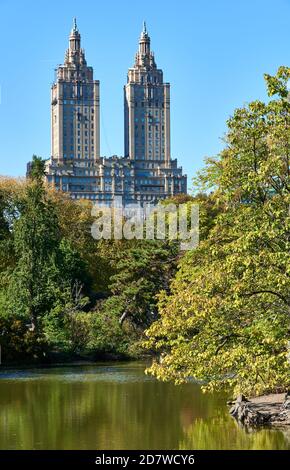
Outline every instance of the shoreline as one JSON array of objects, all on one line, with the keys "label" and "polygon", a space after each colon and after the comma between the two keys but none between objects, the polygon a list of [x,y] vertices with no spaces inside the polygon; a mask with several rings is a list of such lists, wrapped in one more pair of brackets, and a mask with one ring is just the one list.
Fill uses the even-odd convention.
[{"label": "shoreline", "polygon": [[17,360],[10,361],[0,364],[0,375],[1,371],[19,369],[28,369],[41,368],[46,369],[54,367],[64,367],[92,366],[100,364],[129,363],[133,362],[137,363],[140,362],[148,364],[151,359],[151,356],[147,355],[136,357],[125,355],[119,355],[111,353],[103,353],[92,356],[80,356],[76,355],[74,356],[56,355],[48,357],[44,360],[25,360],[21,361]]},{"label": "shoreline", "polygon": [[248,399],[241,395],[234,401],[227,404],[232,406],[229,410],[229,412],[234,419],[242,426],[247,428],[270,427],[284,429],[290,427],[290,394],[288,391],[287,393],[271,394],[261,396]]},{"label": "shoreline", "polygon": [[58,355],[50,356],[46,358],[26,360],[10,360],[6,362],[2,362],[0,365],[0,371],[5,369],[22,368],[31,368],[38,367],[45,368],[63,366],[70,365],[74,366],[81,365],[93,365],[94,363],[107,362],[127,362],[140,360],[140,358],[134,358],[127,356],[108,353],[91,356],[81,356],[75,355],[71,356],[61,355],[63,354]]}]

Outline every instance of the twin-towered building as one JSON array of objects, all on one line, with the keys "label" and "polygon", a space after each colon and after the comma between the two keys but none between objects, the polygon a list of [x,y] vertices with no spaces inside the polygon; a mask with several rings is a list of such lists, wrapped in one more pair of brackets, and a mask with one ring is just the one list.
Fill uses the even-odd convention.
[{"label": "twin-towered building", "polygon": [[56,74],[56,80],[52,87],[51,100],[52,155],[46,164],[46,176],[49,183],[53,184],[55,188],[70,193],[73,199],[88,199],[110,205],[116,197],[122,197],[123,205],[135,203],[152,203],[187,191],[187,178],[182,173],[182,168],[177,166],[177,160],[172,160],[170,150],[170,83],[164,83],[162,70],[157,68],[154,55],[150,48],[150,39],[144,22],[134,66],[129,69],[127,83],[124,88],[124,121],[125,153],[124,157],[100,157],[100,84],[93,76],[93,69],[87,65],[84,51],[81,47],[81,37],[75,20],[69,39],[69,47],[65,56],[64,64],[58,67]]}]

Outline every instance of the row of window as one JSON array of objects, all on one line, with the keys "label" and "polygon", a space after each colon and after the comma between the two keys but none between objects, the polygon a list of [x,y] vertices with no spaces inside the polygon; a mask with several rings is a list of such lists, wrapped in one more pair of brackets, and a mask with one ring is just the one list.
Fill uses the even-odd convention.
[{"label": "row of window", "polygon": [[[154,105],[154,103],[150,101],[147,103],[146,103],[143,101],[141,101],[141,106],[142,108],[145,107],[145,103],[148,107],[155,107],[159,108],[159,103],[157,100]],[[140,102],[136,101],[135,102],[135,107],[138,107],[140,104]],[[162,108],[164,108],[164,103],[161,104]]]},{"label": "row of window", "polygon": [[[89,128],[89,126],[86,122],[83,126],[84,129],[90,129],[88,128],[94,129],[94,125],[93,122]],[[63,122],[63,128],[64,134],[65,134],[68,127],[66,122]],[[74,127],[73,123],[70,123],[69,127],[72,131],[74,128]],[[79,122],[77,125],[77,129],[81,130],[81,125]],[[80,135],[80,132],[78,132],[78,135]]]},{"label": "row of window", "polygon": [[[158,117],[154,118],[153,116],[148,116],[148,118],[146,120],[147,123],[149,123],[149,125],[154,123],[156,125],[160,123],[160,121]],[[145,117],[135,117],[135,125],[136,127],[136,123],[145,123]],[[162,121],[163,123],[163,118]]]},{"label": "row of window", "polygon": [[[145,147],[141,145],[142,146],[136,146],[135,151],[140,154],[140,152],[144,152],[145,148]],[[154,149],[155,151],[155,153],[159,153],[159,151],[160,149],[162,153],[164,153],[165,149],[163,146],[161,149],[157,147],[157,148]],[[151,146],[148,146],[148,152],[151,153],[152,153],[153,149],[152,144]]]},{"label": "row of window", "polygon": [[[154,125],[148,125],[148,131],[150,132],[155,129],[155,131],[159,131],[159,126],[157,123],[154,127]],[[139,130],[139,127],[143,131],[145,130],[145,126],[144,124],[140,125],[140,122],[139,124],[135,124],[135,130]],[[163,124],[161,127],[162,132],[163,130],[164,132],[165,127]],[[161,135],[164,137],[164,134]]]},{"label": "row of window", "polygon": [[[72,194],[72,198],[75,199],[80,199],[95,200],[99,200],[106,201],[106,200],[111,202],[112,197],[111,194]],[[151,201],[153,196],[151,195],[143,195],[138,198],[144,201]]]},{"label": "row of window", "polygon": [[[83,111],[85,114],[89,113],[90,110],[93,115],[94,113],[94,108],[92,107],[86,107],[82,108],[78,106],[79,107],[74,108],[70,108],[70,111],[73,112],[81,112],[83,109]],[[69,101],[65,100],[64,99],[63,104],[67,105],[68,104],[75,105],[75,102],[73,101]]]},{"label": "row of window", "polygon": [[[86,145],[89,141],[88,136],[89,138],[87,130],[84,134],[85,140],[84,138]],[[82,143],[81,142],[81,134],[79,131],[77,135],[78,137],[78,144]],[[63,135],[64,140],[67,140],[68,138],[67,132],[65,131]],[[70,135],[70,142],[72,143],[74,142],[74,138],[73,135]],[[94,137],[94,131],[92,131],[91,136],[92,137]]]},{"label": "row of window", "polygon": [[[66,121],[73,121],[75,117],[73,113],[68,113],[63,115],[63,120]],[[78,121],[82,121],[84,120],[84,116],[80,113],[77,114],[77,119]],[[93,114],[90,118],[91,122],[92,121],[94,120],[94,116]],[[56,120],[56,115],[55,117],[55,122]],[[86,117],[85,120],[87,120]]]}]

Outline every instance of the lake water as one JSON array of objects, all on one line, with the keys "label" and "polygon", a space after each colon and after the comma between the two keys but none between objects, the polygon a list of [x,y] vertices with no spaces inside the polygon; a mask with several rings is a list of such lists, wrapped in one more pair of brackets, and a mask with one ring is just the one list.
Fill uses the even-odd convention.
[{"label": "lake water", "polygon": [[0,449],[139,449],[290,449],[290,434],[264,429],[257,432],[248,433],[241,429],[228,414],[224,396],[217,394],[212,395],[202,394],[199,386],[195,384],[180,386],[160,382],[144,374],[144,364],[135,362],[125,363],[105,363],[93,365],[80,365],[60,367],[8,370],[0,369]]}]

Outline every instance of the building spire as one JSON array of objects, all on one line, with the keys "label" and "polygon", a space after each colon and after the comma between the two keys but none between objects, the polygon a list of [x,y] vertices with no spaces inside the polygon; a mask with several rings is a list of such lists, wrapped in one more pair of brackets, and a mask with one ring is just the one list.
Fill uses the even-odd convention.
[{"label": "building spire", "polygon": [[74,17],[73,20],[73,32],[78,32],[77,21],[76,17]]},{"label": "building spire", "polygon": [[69,48],[66,54],[66,61],[77,64],[78,63],[85,63],[85,59],[84,52],[81,48],[81,37],[80,33],[78,29],[77,22],[76,18],[74,16],[73,21],[73,25],[69,38]]},{"label": "building spire", "polygon": [[143,27],[140,38],[139,43],[139,54],[141,57],[149,59],[150,55],[150,38],[147,29],[146,23],[144,20],[143,25]]}]

